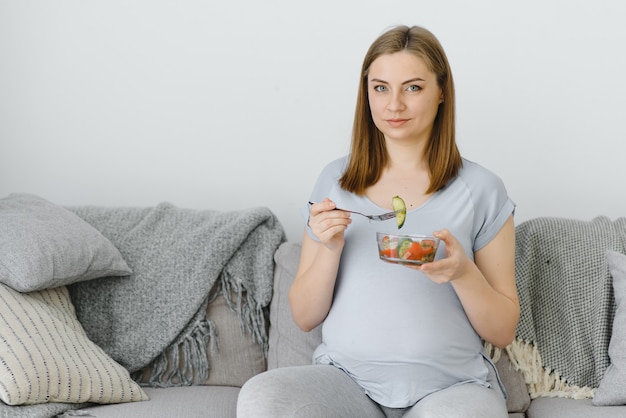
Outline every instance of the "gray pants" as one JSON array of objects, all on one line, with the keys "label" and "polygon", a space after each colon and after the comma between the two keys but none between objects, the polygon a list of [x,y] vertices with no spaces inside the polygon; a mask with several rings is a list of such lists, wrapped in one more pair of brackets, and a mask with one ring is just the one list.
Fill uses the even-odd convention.
[{"label": "gray pants", "polygon": [[504,418],[508,416],[505,400],[493,372],[490,375],[491,388],[478,384],[464,384],[455,386],[430,394],[411,407],[398,409],[382,407],[368,397],[358,385],[345,373],[334,366],[322,365],[305,366],[274,369],[251,378],[240,391],[237,407],[237,418],[394,418],[398,417],[411,418]]}]

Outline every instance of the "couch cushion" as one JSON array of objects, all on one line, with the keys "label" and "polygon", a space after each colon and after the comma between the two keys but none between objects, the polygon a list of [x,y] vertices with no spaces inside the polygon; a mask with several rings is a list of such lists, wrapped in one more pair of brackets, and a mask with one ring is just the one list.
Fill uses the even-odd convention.
[{"label": "couch cushion", "polygon": [[128,372],[89,340],[77,318],[68,291],[65,286],[27,293],[20,293],[0,283],[0,399],[8,405],[25,405],[51,402],[80,403],[84,402],[111,403],[147,400],[147,396],[135,382],[131,380]]},{"label": "couch cushion", "polygon": [[552,398],[541,397],[533,400],[527,412],[527,418],[611,418],[626,417],[626,406],[613,406],[601,407],[593,406],[591,399]]},{"label": "couch cushion", "polygon": [[617,405],[626,405],[626,255],[618,253],[614,251],[607,251],[607,262],[611,273],[616,305],[616,311],[612,327],[612,334],[609,346],[609,355],[611,363],[607,368],[593,399],[593,404],[598,406]]},{"label": "couch cushion", "polygon": [[268,369],[283,367],[312,364],[312,355],[314,351],[321,342],[321,325],[308,332],[302,331],[294,322],[292,318],[288,298],[289,289],[295,277],[298,267],[301,247],[299,243],[285,242],[279,247],[274,256],[276,265],[275,269],[273,297],[270,308],[269,348],[268,355]]},{"label": "couch cushion", "polygon": [[100,418],[118,418],[122,417],[131,418],[203,418],[207,417],[236,418],[236,404],[240,388],[215,386],[192,386],[190,387],[151,388],[145,388],[146,393],[150,396],[150,401],[141,403],[97,406],[82,409],[78,413],[87,417]]},{"label": "couch cushion", "polygon": [[522,375],[519,371],[516,371],[511,363],[508,355],[506,351],[502,350],[500,357],[495,364],[499,375],[506,389],[508,397],[507,400],[507,410],[510,412],[518,412],[522,413],[526,411],[531,401],[526,384]]},{"label": "couch cushion", "polygon": [[34,195],[22,194],[12,194],[0,200],[0,278],[0,282],[22,292],[26,292],[65,285],[107,276],[125,276],[132,272],[116,247],[97,230],[69,210]]}]

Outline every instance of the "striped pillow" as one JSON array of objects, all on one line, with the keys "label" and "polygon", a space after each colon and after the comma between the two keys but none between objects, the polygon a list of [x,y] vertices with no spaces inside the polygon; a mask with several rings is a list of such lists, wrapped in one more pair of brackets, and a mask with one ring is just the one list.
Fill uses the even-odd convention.
[{"label": "striped pillow", "polygon": [[140,386],[131,379],[127,370],[111,358],[99,347],[89,340],[77,318],[66,286],[27,293],[20,293],[5,285],[0,283],[0,399],[10,405],[21,405],[51,402],[80,403],[84,402],[113,403],[149,400]]}]

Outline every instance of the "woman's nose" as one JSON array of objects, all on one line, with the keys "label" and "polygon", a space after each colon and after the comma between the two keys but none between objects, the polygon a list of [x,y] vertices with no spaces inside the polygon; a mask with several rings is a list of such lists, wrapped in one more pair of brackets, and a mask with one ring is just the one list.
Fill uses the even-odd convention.
[{"label": "woman's nose", "polygon": [[403,110],[404,106],[401,93],[399,92],[391,92],[389,96],[389,101],[387,106],[389,111],[396,112],[394,111],[399,111]]}]

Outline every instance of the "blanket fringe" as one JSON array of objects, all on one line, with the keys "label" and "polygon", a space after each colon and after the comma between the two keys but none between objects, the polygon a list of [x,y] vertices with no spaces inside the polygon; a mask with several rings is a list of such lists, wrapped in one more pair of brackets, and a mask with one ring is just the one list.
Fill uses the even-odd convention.
[{"label": "blanket fringe", "polygon": [[248,292],[232,280],[227,272],[223,271],[218,280],[216,294],[222,294],[231,310],[239,316],[241,329],[248,334],[253,336],[256,342],[260,344],[267,356],[268,348],[268,336],[266,330],[266,326],[265,311],[255,301],[253,295]]},{"label": "blanket fringe", "polygon": [[[191,332],[179,342],[169,347],[156,358],[151,365],[148,384],[154,387],[189,386],[196,381],[204,381],[208,379],[210,367],[207,354],[207,346],[210,342],[210,351],[214,352],[219,349],[216,336],[216,326],[211,320],[203,319],[196,322]],[[140,375],[132,377],[138,381],[140,377]]]},{"label": "blanket fringe", "polygon": [[[187,386],[208,380],[210,371],[210,366],[207,354],[207,344],[211,353],[219,352],[218,333],[216,324],[205,316],[198,319],[187,334],[164,350],[150,365],[147,370],[132,373],[132,378],[137,381],[141,381],[143,377],[147,377],[147,384],[153,387]],[[222,271],[214,287],[199,311],[205,313],[207,305],[214,301],[219,295],[223,296],[230,310],[238,316],[242,331],[254,337],[255,341],[259,343],[266,356],[268,351],[268,338],[266,330],[266,313],[263,308],[256,303],[252,294],[248,292],[231,277],[227,271]]]},{"label": "blanket fringe", "polygon": [[[574,385],[569,385],[566,379],[562,378],[556,371],[544,367],[537,347],[531,342],[516,339],[510,344],[505,349],[515,370],[521,372],[528,389],[529,394],[532,400],[539,397],[558,397],[576,399],[580,399],[593,398],[596,389],[585,386],[581,387]],[[501,356],[501,349],[495,347],[489,343],[485,343],[485,350],[495,363]]]}]

